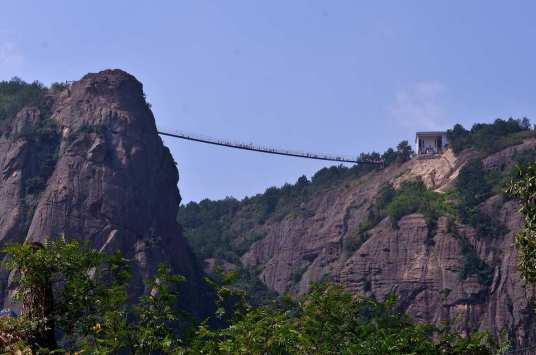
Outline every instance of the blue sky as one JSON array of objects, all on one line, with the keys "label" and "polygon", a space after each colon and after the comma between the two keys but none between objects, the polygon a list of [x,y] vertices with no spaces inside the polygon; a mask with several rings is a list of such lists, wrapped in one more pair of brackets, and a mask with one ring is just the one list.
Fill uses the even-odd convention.
[{"label": "blue sky", "polygon": [[[501,117],[526,116],[536,121],[536,20],[536,1],[300,1],[202,1],[55,1],[0,0],[0,80],[18,76],[28,81],[39,80],[47,84],[54,81],[75,80],[87,73],[109,68],[121,68],[135,75],[143,84],[159,125],[214,136],[304,150],[356,155],[364,151],[382,151],[404,139],[413,140],[415,130],[447,128],[458,122],[467,126]],[[264,191],[267,187],[295,181],[302,174],[310,175],[328,163],[224,149],[164,138],[180,168],[179,186],[184,201],[230,196],[241,197]]]}]

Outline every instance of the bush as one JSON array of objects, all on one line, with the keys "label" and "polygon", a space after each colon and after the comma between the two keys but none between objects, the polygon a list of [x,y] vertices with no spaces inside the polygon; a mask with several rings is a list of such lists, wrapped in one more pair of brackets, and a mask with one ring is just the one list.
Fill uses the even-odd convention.
[{"label": "bush", "polygon": [[474,227],[477,231],[477,237],[494,237],[505,234],[508,230],[498,220],[487,215],[482,212],[479,205],[491,196],[493,191],[493,187],[489,182],[490,172],[484,171],[481,160],[472,160],[461,169],[455,185],[456,190],[459,196],[458,211],[462,221]]},{"label": "bush", "polygon": [[527,118],[517,119],[510,118],[509,120],[497,119],[491,124],[484,124],[480,123],[473,125],[470,131],[466,130],[462,125],[456,124],[452,129],[447,131],[447,135],[449,143],[455,154],[463,150],[469,148],[473,148],[486,153],[492,153],[512,145],[520,143],[524,137],[521,133],[525,132],[529,135],[533,135],[534,132],[530,130],[530,122]]},{"label": "bush", "polygon": [[456,236],[461,250],[464,261],[463,267],[460,273],[461,279],[465,280],[471,275],[476,275],[479,283],[485,286],[490,286],[493,280],[493,269],[487,264],[478,257],[476,251],[472,245],[465,236]]},{"label": "bush", "polygon": [[534,183],[536,179],[536,161],[525,165],[521,165],[516,168],[515,174],[508,187],[507,192],[512,196],[518,199],[521,206],[520,211],[523,218],[523,223],[522,227],[517,234],[515,239],[516,247],[519,253],[518,260],[519,269],[524,279],[532,283],[536,283],[536,205],[534,200],[536,195],[536,184]]},{"label": "bush", "polygon": [[62,91],[68,88],[70,84],[58,82],[55,82],[51,84],[50,89],[53,92],[57,93]]},{"label": "bush", "polygon": [[472,334],[465,338],[452,333],[447,328],[440,329],[430,325],[413,323],[407,315],[398,311],[396,306],[397,300],[391,293],[384,302],[354,297],[340,286],[329,284],[316,284],[298,303],[288,302],[277,308],[269,306],[254,308],[242,315],[229,327],[220,330],[212,331],[205,328],[196,334],[203,336],[194,339],[192,347],[193,353],[220,354],[386,354],[492,354],[493,342],[488,335],[481,333]]},{"label": "bush", "polygon": [[349,170],[350,169],[342,165],[341,165],[339,166],[332,166],[328,168],[323,168],[318,171],[313,175],[311,180],[312,184],[317,185],[323,185],[330,184],[343,178],[346,177]]},{"label": "bush", "polygon": [[404,162],[410,160],[413,154],[413,150],[411,146],[409,145],[408,141],[404,140],[405,141],[400,142],[397,147],[397,153],[398,157],[397,158],[400,162]]},{"label": "bush", "polygon": [[30,107],[38,109],[40,114],[39,119],[35,125],[31,127],[26,127],[14,138],[21,138],[26,140],[29,144],[30,153],[37,164],[30,166],[25,173],[31,176],[26,182],[25,191],[28,194],[37,194],[44,188],[48,179],[54,168],[56,162],[60,139],[57,126],[54,121],[50,119],[50,107],[51,103],[44,97],[48,89],[38,82],[34,82],[29,84],[17,78],[14,78],[9,81],[0,81],[0,125],[4,126],[10,122],[16,115],[19,111],[25,107]]},{"label": "bush", "polygon": [[[342,165],[323,168],[316,172],[309,182],[306,176],[301,176],[295,184],[285,184],[282,188],[272,187],[268,188],[264,193],[240,201],[230,198],[220,201],[204,200],[198,203],[190,203],[179,208],[178,221],[183,227],[184,233],[196,254],[202,259],[218,256],[234,263],[239,262],[239,258],[258,238],[248,238],[252,231],[258,235],[255,230],[260,228],[270,219],[277,221],[290,216],[306,218],[312,214],[302,206],[310,196],[315,195],[319,190],[342,184],[347,179],[355,179],[381,167],[378,165],[358,164],[351,167]],[[411,147],[407,141],[402,141],[394,151],[391,147],[382,155],[376,152],[368,153],[362,153],[359,158],[365,161],[384,159],[385,165],[403,162],[410,158],[413,153]],[[382,217],[377,207],[370,211],[370,222],[375,225]],[[84,131],[93,132],[94,128],[84,128]],[[385,203],[380,201],[380,209],[384,208]],[[237,219],[241,223],[232,223]],[[385,195],[384,199],[391,197]]]},{"label": "bush", "polygon": [[455,184],[455,186],[460,195],[461,202],[463,206],[471,207],[476,206],[491,196],[492,188],[486,179],[486,173],[483,168],[481,160],[476,159],[469,162],[461,169]]},{"label": "bush", "polygon": [[36,81],[30,84],[29,84],[16,77],[8,81],[0,81],[0,121],[14,118],[17,113],[25,106],[33,106],[39,108],[44,104],[44,95],[46,92],[46,88],[40,83]]},{"label": "bush", "polygon": [[428,229],[428,236],[427,243],[432,244],[433,233],[436,227],[437,219],[441,216],[452,216],[456,215],[454,207],[448,200],[447,196],[428,189],[421,180],[403,182],[398,190],[395,190],[391,184],[386,184],[382,186],[373,204],[369,207],[367,219],[360,223],[357,237],[350,238],[346,243],[346,249],[349,251],[357,250],[368,237],[367,231],[375,227],[385,217],[390,217],[394,228],[398,228],[398,221],[405,216],[414,213],[421,213],[425,217]]},{"label": "bush", "polygon": [[[61,239],[38,248],[28,245],[12,245],[5,250],[9,256],[9,268],[22,270],[18,294],[25,295],[56,282],[58,293],[51,294],[53,305],[49,313],[42,314],[33,308],[22,316],[0,321],[0,329],[8,331],[12,336],[3,350],[31,349],[33,353],[71,352],[100,354],[117,353],[149,354],[153,353],[180,354],[351,354],[417,354],[491,354],[495,345],[487,334],[477,333],[462,337],[443,328],[412,322],[408,316],[397,309],[397,300],[392,294],[383,302],[355,297],[338,286],[331,284],[313,284],[309,292],[297,302],[284,298],[279,303],[255,308],[246,302],[244,292],[233,288],[234,274],[224,275],[221,280],[223,285],[208,280],[215,287],[217,310],[214,317],[227,320],[228,324],[218,329],[208,328],[209,319],[199,324],[194,324],[185,332],[178,331],[177,323],[190,320],[189,316],[175,307],[177,296],[174,286],[185,278],[172,274],[162,265],[153,279],[146,282],[151,293],[141,297],[135,306],[127,304],[126,288],[128,277],[125,261],[118,255],[107,256],[97,251],[83,248],[79,243]],[[50,343],[48,349],[43,349],[43,339],[35,338],[43,329],[42,324],[51,326],[49,334],[62,335],[63,350]]]},{"label": "bush", "polygon": [[453,206],[447,201],[447,197],[443,194],[438,193],[428,189],[420,179],[415,181],[407,181],[402,183],[399,189],[389,203],[385,207],[386,213],[392,220],[395,225],[404,216],[413,213],[420,213],[424,215],[429,227],[434,227],[438,217],[442,215],[449,215],[453,214]]},{"label": "bush", "polygon": [[[526,165],[534,161],[536,161],[536,147],[531,149],[520,151],[515,151],[512,157],[512,161],[516,164],[514,165],[522,166]],[[511,177],[513,177],[517,174],[514,168],[512,171]]]},{"label": "bush", "polygon": [[382,158],[386,167],[397,161],[398,156],[397,152],[393,149],[392,148],[388,148],[382,155]]},{"label": "bush", "polygon": [[269,187],[259,198],[261,213],[260,224],[264,223],[274,212],[276,208],[281,197],[281,190],[275,187]]},{"label": "bush", "polygon": [[[119,254],[107,255],[92,249],[76,241],[69,241],[62,238],[54,241],[46,241],[44,245],[28,244],[18,245],[14,243],[3,250],[9,256],[5,264],[9,270],[21,270],[16,297],[24,303],[22,315],[10,322],[18,327],[9,331],[16,334],[36,353],[47,353],[51,350],[58,352],[55,336],[62,334],[61,342],[65,351],[76,351],[102,354],[115,352],[147,354],[155,352],[167,352],[180,346],[180,323],[188,319],[183,312],[175,308],[177,297],[175,285],[185,279],[179,275],[170,275],[168,267],[160,266],[153,280],[145,280],[152,294],[142,296],[134,306],[127,304],[127,290],[130,273],[127,263]],[[45,289],[55,290],[46,297],[42,297]],[[17,347],[25,349],[25,344],[18,342]],[[25,334],[25,329],[32,329],[29,335]]]},{"label": "bush", "polygon": [[373,203],[369,208],[368,211],[367,219],[359,224],[358,234],[358,238],[351,238],[348,242],[348,249],[358,248],[368,237],[367,231],[375,227],[386,215],[385,208],[393,199],[396,195],[396,192],[391,184],[387,183],[381,186],[380,190]]}]

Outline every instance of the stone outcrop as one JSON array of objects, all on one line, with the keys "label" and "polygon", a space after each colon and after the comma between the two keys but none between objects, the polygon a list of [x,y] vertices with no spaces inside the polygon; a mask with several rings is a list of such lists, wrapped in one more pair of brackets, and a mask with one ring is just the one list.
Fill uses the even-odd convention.
[{"label": "stone outcrop", "polygon": [[[354,250],[345,247],[346,241],[359,235],[359,224],[366,220],[368,211],[384,182],[396,184],[419,177],[431,188],[441,191],[455,180],[460,168],[473,155],[470,151],[455,157],[448,150],[440,159],[424,160],[412,160],[399,166],[391,166],[382,171],[371,173],[358,179],[324,189],[305,202],[301,207],[310,213],[290,214],[283,218],[271,219],[257,227],[257,233],[266,236],[253,244],[241,258],[243,264],[260,271],[259,278],[271,289],[281,293],[303,294],[312,281],[331,280],[341,283],[355,294],[382,299],[391,292],[398,294],[400,306],[418,320],[438,324],[446,321],[463,333],[477,329],[489,330],[496,336],[505,331],[517,344],[532,344],[536,339],[533,307],[534,289],[524,285],[516,268],[517,258],[513,238],[521,223],[515,202],[503,200],[502,195],[495,195],[481,205],[481,209],[497,218],[510,232],[499,237],[477,238],[473,229],[465,225],[448,226],[446,217],[439,218],[436,229],[429,231],[423,215],[414,214],[403,217],[395,227],[388,217],[368,231],[366,241]],[[468,261],[469,250],[486,265],[489,279],[481,280],[474,272],[462,277],[462,271]],[[516,149],[508,148],[484,160],[484,167],[508,164]],[[522,149],[532,148],[536,142],[531,139],[517,148]],[[470,245],[462,250],[462,236]]]},{"label": "stone outcrop", "polygon": [[[132,76],[120,70],[108,70],[95,74],[89,74],[60,92],[47,95],[47,113],[41,108],[28,107],[19,112],[2,133],[0,140],[0,241],[38,241],[63,234],[68,238],[87,240],[96,248],[106,251],[120,250],[133,263],[134,273],[131,295],[135,297],[146,291],[143,280],[153,275],[158,265],[164,263],[170,265],[173,272],[185,275],[188,280],[183,286],[183,301],[191,309],[201,309],[203,301],[200,271],[176,221],[180,197],[177,187],[178,172],[169,150],[164,146],[156,130],[154,118],[145,99],[141,84]],[[8,275],[4,273],[0,278],[0,298],[5,299],[9,289]]]}]

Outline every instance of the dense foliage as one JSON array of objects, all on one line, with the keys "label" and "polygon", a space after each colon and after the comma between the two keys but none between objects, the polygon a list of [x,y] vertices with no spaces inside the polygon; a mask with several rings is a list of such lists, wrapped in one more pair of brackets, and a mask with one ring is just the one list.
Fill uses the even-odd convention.
[{"label": "dense foliage", "polygon": [[[25,296],[34,293],[36,289],[50,287],[54,288],[54,297],[47,316],[52,319],[58,330],[67,334],[71,338],[76,339],[97,323],[102,323],[114,306],[123,303],[126,299],[125,281],[129,279],[125,263],[118,254],[109,256],[87,248],[75,241],[67,242],[62,237],[57,241],[46,241],[43,247],[30,244],[18,245],[9,245],[3,251],[9,255],[4,265],[9,270],[20,270],[19,285],[16,295],[17,300],[24,301]],[[50,339],[29,339],[41,344],[50,344]],[[44,332],[34,329],[34,333],[38,334]]]},{"label": "dense foliage", "polygon": [[[240,201],[230,198],[219,201],[204,200],[198,203],[190,203],[180,208],[178,220],[184,227],[185,234],[197,255],[202,259],[215,258],[239,264],[239,257],[256,241],[264,237],[261,226],[270,219],[278,221],[286,217],[311,216],[314,212],[307,209],[306,202],[321,191],[345,184],[363,176],[377,168],[369,165],[359,165],[347,167],[341,165],[321,169],[309,180],[304,175],[294,184],[285,184],[282,188],[271,187],[263,193]],[[481,213],[479,205],[494,193],[500,193],[503,189],[503,184],[509,175],[508,171],[485,171],[479,159],[475,159],[462,168],[455,187],[446,195],[427,190],[422,182],[411,182],[404,184],[396,192],[390,187],[389,201],[380,202],[385,196],[379,198],[369,210],[368,218],[362,222],[358,233],[348,240],[350,249],[354,250],[367,239],[366,231],[373,227],[386,216],[390,216],[395,226],[401,217],[410,213],[419,212],[425,215],[428,225],[433,229],[438,216],[443,215],[452,216],[476,228],[478,237],[491,237],[503,234],[507,231],[497,220]],[[464,149],[473,148],[485,154],[519,143],[524,138],[535,135],[528,118],[503,120],[499,119],[489,124],[475,124],[469,131],[458,124],[448,131],[449,143],[456,153]],[[383,159],[385,166],[409,160],[413,154],[412,148],[407,141],[403,141],[394,149],[390,148],[382,154],[374,152],[360,155],[362,161]],[[536,156],[536,151],[513,154],[516,161],[529,161]]]},{"label": "dense foliage", "polygon": [[455,231],[453,231],[454,236],[458,241],[463,259],[463,267],[460,273],[460,279],[464,280],[473,275],[475,275],[480,285],[490,287],[493,280],[493,269],[479,257],[473,245],[469,241],[466,236],[460,235]]},{"label": "dense foliage", "polygon": [[[185,279],[180,276],[170,275],[166,267],[160,267],[154,279],[147,281],[152,294],[143,296],[135,306],[127,304],[128,295],[127,290],[130,274],[129,263],[118,254],[108,255],[92,249],[76,241],[66,241],[63,237],[55,241],[47,241],[44,245],[37,247],[33,244],[13,244],[3,250],[8,256],[5,266],[8,270],[19,271],[19,281],[15,299],[23,302],[22,314],[12,321],[8,318],[2,318],[0,325],[0,334],[11,333],[26,343],[3,344],[5,350],[11,347],[28,347],[47,353],[54,342],[44,336],[51,336],[46,327],[54,327],[52,334],[63,334],[60,344],[63,348],[69,350],[84,350],[91,353],[104,354],[121,349],[127,349],[133,353],[147,354],[153,351],[166,351],[177,347],[180,341],[178,330],[182,323],[190,321],[184,314],[175,308],[177,297],[175,284]],[[53,288],[52,300],[34,299],[28,304],[26,295],[34,295],[35,291],[47,287]],[[51,302],[47,312],[35,312],[40,309],[38,302]]]},{"label": "dense foliage", "polygon": [[483,169],[481,160],[476,159],[469,162],[461,169],[455,184],[456,192],[458,199],[457,205],[460,218],[463,222],[472,226],[476,229],[478,238],[485,237],[495,237],[500,235],[504,235],[507,231],[506,227],[497,220],[486,214],[481,211],[480,204],[490,197],[494,191],[494,186],[497,182],[493,171],[487,171]]},{"label": "dense foliage", "polygon": [[[268,188],[264,193],[239,201],[233,198],[228,198],[218,201],[204,200],[198,203],[192,202],[180,208],[178,218],[180,224],[184,227],[185,235],[198,256],[203,259],[216,257],[235,263],[253,242],[264,236],[253,232],[255,226],[261,226],[270,218],[280,220],[286,216],[307,215],[311,212],[303,208],[303,204],[312,196],[316,195],[320,190],[330,188],[336,184],[341,184],[350,179],[358,178],[379,168],[378,166],[363,164],[350,167],[341,165],[322,169],[315,173],[310,180],[305,176],[300,177],[295,184],[285,184],[282,188],[272,187]],[[403,141],[394,149],[389,149],[383,154],[375,153],[361,154],[359,158],[364,161],[383,159],[385,165],[404,162],[410,159],[413,153],[412,149],[407,141]],[[242,222],[238,225],[231,223],[238,219]]]},{"label": "dense foliage", "polygon": [[[55,122],[51,117],[51,111],[52,101],[47,93],[55,92],[64,88],[61,84],[54,84],[49,90],[39,82],[27,83],[17,78],[7,81],[0,81],[0,135],[16,134],[12,139],[22,139],[26,142],[25,150],[31,162],[24,165],[21,171],[23,184],[21,200],[23,205],[23,223],[30,224],[30,218],[38,200],[39,194],[44,190],[48,179],[52,173],[56,164],[60,141],[59,130]],[[29,109],[31,120],[22,120],[15,130],[11,125],[15,117],[24,108]]]},{"label": "dense foliage", "polygon": [[[396,300],[392,295],[382,302],[354,297],[340,287],[328,284],[314,285],[309,293],[297,302],[288,300],[275,304],[255,308],[247,303],[242,292],[225,285],[215,285],[219,308],[214,316],[227,319],[228,325],[219,329],[210,329],[206,320],[180,332],[176,324],[182,320],[183,324],[191,320],[187,315],[176,308],[177,295],[175,285],[184,278],[170,275],[165,267],[161,267],[154,280],[149,281],[150,294],[143,296],[135,306],[129,306],[126,302],[127,269],[124,260],[119,255],[107,256],[76,243],[60,239],[35,249],[32,245],[13,245],[7,248],[10,269],[20,270],[19,296],[50,282],[55,286],[50,315],[57,322],[51,323],[31,309],[16,318],[0,317],[0,337],[4,351],[31,350],[35,353],[70,352],[98,354],[124,353],[143,354],[155,353],[176,354],[452,354],[492,354],[495,346],[488,334],[478,333],[463,338],[448,329],[414,323],[396,308]],[[45,349],[41,346],[43,339],[35,338],[31,334],[50,324],[55,324],[55,335],[63,334],[62,349]],[[226,302],[230,297],[235,299],[233,303]]]},{"label": "dense foliage", "polygon": [[[281,187],[270,187],[263,194],[247,197],[241,201],[231,198],[215,201],[205,199],[198,203],[192,202],[180,207],[177,220],[183,227],[185,235],[199,259],[203,260],[215,258],[217,263],[224,261],[231,263],[238,267],[239,277],[243,286],[250,291],[253,303],[260,304],[272,298],[273,294],[255,277],[255,272],[240,267],[240,256],[244,254],[254,242],[265,237],[263,226],[268,220],[277,221],[287,218],[309,217],[315,213],[305,206],[308,200],[322,191],[361,177],[380,168],[378,165],[360,164],[350,167],[341,165],[324,168],[315,173],[310,180],[306,176],[302,176],[293,184],[286,184]],[[403,141],[394,149],[390,148],[383,154],[375,153],[362,153],[358,158],[363,161],[384,161],[384,166],[403,163],[412,157],[413,150],[407,141]],[[296,272],[295,279],[299,279],[300,274]]]},{"label": "dense foliage", "polygon": [[[282,188],[272,187],[261,194],[240,201],[230,198],[220,201],[207,200],[182,206],[179,213],[179,220],[184,227],[186,236],[199,256],[203,259],[214,257],[236,263],[241,255],[254,242],[263,237],[262,233],[250,232],[271,218],[277,220],[289,216],[302,214],[306,216],[314,213],[303,207],[309,196],[313,196],[320,191],[359,177],[374,170],[373,166],[357,165],[352,167],[336,166],[319,170],[310,181],[303,175],[294,185],[286,184]],[[507,230],[500,223],[480,212],[479,204],[493,193],[501,191],[505,174],[484,171],[479,160],[475,159],[462,169],[451,200],[457,207],[456,215],[464,222],[476,228],[479,236],[494,236],[502,234]],[[376,204],[369,211],[368,219],[363,221],[359,235],[354,238],[353,248],[365,240],[364,232],[374,226],[385,216],[391,216],[394,223],[404,215],[415,212],[424,213],[430,226],[434,228],[434,222],[439,215],[452,214],[452,210],[444,197],[426,189],[422,183],[416,182],[405,185],[396,193],[389,207]],[[504,120],[499,119],[489,124],[475,124],[469,131],[458,124],[448,131],[449,143],[456,153],[464,149],[473,148],[484,153],[489,153],[520,142],[524,138],[534,135],[530,122],[525,118]],[[374,152],[360,155],[361,160],[374,160],[383,159],[385,166],[409,160],[414,153],[407,141],[403,141],[394,149],[389,149],[382,154]],[[516,153],[518,160],[530,160],[535,154],[526,157]],[[236,223],[231,227],[232,221],[237,219],[241,221],[237,230]]]},{"label": "dense foliage", "polygon": [[523,225],[516,237],[516,245],[519,255],[519,269],[526,280],[533,283],[536,282],[536,163],[532,162],[526,165],[520,165],[517,169],[515,177],[511,182],[508,188],[508,192],[518,199],[521,204],[520,211],[523,217]]},{"label": "dense foliage", "polygon": [[178,219],[185,232],[186,237],[200,259],[205,259],[211,257],[218,257],[232,262],[237,260],[238,256],[233,251],[223,247],[223,245],[233,245],[232,235],[227,232],[227,230],[234,212],[238,209],[239,201],[233,198],[226,198],[225,200],[213,201],[206,199],[198,203],[190,203],[180,207]]},{"label": "dense foliage", "polygon": [[449,332],[448,328],[440,329],[430,325],[413,323],[408,316],[396,310],[396,298],[392,295],[384,302],[354,297],[339,286],[327,284],[312,285],[310,292],[297,303],[277,308],[266,306],[253,309],[242,315],[229,327],[221,330],[212,331],[204,329],[201,333],[200,341],[195,341],[193,347],[196,353],[243,354],[432,354],[491,354],[492,341],[487,335],[478,333],[464,338]]},{"label": "dense foliage", "polygon": [[47,88],[37,81],[30,84],[27,83],[18,78],[14,78],[8,81],[0,81],[0,121],[13,118],[24,106],[28,106],[41,107],[43,104],[43,97],[46,92]]},{"label": "dense foliage", "polygon": [[453,149],[454,153],[458,153],[467,148],[472,148],[487,153],[495,152],[504,148],[521,142],[523,138],[534,135],[530,122],[527,118],[517,119],[510,118],[509,120],[497,119],[492,124],[480,123],[475,124],[470,130],[466,130],[462,125],[457,124],[451,129],[447,131],[447,134],[450,147]]},{"label": "dense foliage", "polygon": [[438,217],[442,215],[446,215],[452,213],[452,207],[447,200],[445,195],[440,193],[435,192],[427,188],[421,180],[407,181],[402,183],[399,189],[396,190],[391,200],[386,204],[385,209],[387,215],[395,222],[399,221],[401,217],[413,213],[420,213],[424,215],[428,224],[434,224]]},{"label": "dense foliage", "polygon": [[[427,189],[422,181],[408,181],[395,190],[390,184],[385,184],[369,208],[367,218],[360,222],[359,229],[349,231],[343,241],[344,250],[349,254],[356,252],[369,237],[370,230],[388,216],[396,229],[401,217],[412,213],[421,213],[425,216],[428,227],[427,244],[432,244],[438,217],[447,216],[450,220],[469,225],[475,228],[477,238],[490,238],[506,234],[507,228],[491,213],[482,211],[481,204],[494,194],[500,194],[511,174],[510,165],[504,163],[499,167],[484,169],[481,160],[486,154],[510,145],[519,144],[521,140],[534,134],[527,119],[515,120],[498,120],[490,124],[475,124],[471,130],[465,130],[460,124],[448,131],[451,147],[457,152],[463,149],[472,148],[474,158],[462,168],[454,185],[444,194]],[[322,191],[332,189],[336,186],[345,186],[375,170],[374,166],[360,165],[352,167],[336,166],[319,170],[309,181],[304,175],[294,184],[285,184],[282,188],[271,187],[261,194],[240,201],[230,198],[219,201],[206,200],[180,207],[179,222],[183,225],[185,234],[197,255],[202,259],[213,258],[233,263],[239,267],[241,255],[255,242],[265,236],[263,225],[268,221],[277,222],[285,218],[305,218],[313,216],[315,211],[309,209],[307,202]],[[413,152],[408,142],[404,140],[394,149],[389,149],[382,154],[377,153],[361,154],[361,160],[374,160],[383,159],[385,166],[402,163],[412,158]],[[536,156],[536,149],[515,152],[511,160],[522,162],[534,160]],[[468,271],[473,269],[475,257],[467,256]],[[299,269],[292,277],[293,282],[299,281],[302,274]],[[262,289],[262,285],[248,288],[252,291]],[[269,293],[261,292],[264,301]],[[472,272],[462,272],[464,278]],[[484,277],[480,277],[480,281],[487,282]],[[254,269],[249,275],[256,274]]]},{"label": "dense foliage", "polygon": [[448,200],[448,196],[431,190],[426,187],[422,180],[417,179],[403,182],[397,190],[391,184],[387,183],[382,186],[378,195],[369,210],[368,218],[360,224],[360,232],[365,232],[379,223],[384,217],[390,217],[393,227],[398,229],[398,221],[404,216],[414,213],[420,213],[424,215],[428,226],[430,230],[434,229],[438,218],[441,216],[450,216],[455,214],[454,205]]}]

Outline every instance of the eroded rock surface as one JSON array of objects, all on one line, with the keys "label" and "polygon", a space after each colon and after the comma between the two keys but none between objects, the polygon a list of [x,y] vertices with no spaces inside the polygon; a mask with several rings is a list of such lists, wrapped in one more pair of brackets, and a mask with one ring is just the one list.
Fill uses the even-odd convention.
[{"label": "eroded rock surface", "polygon": [[[163,144],[156,130],[154,117],[145,101],[141,83],[132,76],[120,70],[107,70],[96,74],[88,74],[65,90],[48,97],[51,116],[30,107],[22,110],[0,137],[0,241],[38,241],[64,233],[69,238],[88,240],[93,246],[106,251],[121,250],[126,257],[133,260],[134,278],[132,285],[132,297],[147,291],[142,280],[152,276],[160,263],[170,264],[174,272],[187,276],[188,280],[183,289],[183,300],[192,309],[201,309],[203,300],[200,271],[176,221],[180,197],[177,187],[178,171],[168,149]],[[3,274],[0,280],[0,297],[4,300],[9,288],[7,275]]]},{"label": "eroded rock surface", "polygon": [[[301,207],[310,213],[290,214],[281,219],[272,219],[255,228],[265,237],[253,244],[241,259],[243,264],[260,271],[259,278],[270,288],[280,293],[303,294],[312,281],[331,280],[340,282],[355,294],[383,299],[390,292],[397,292],[402,310],[406,310],[417,320],[436,323],[447,322],[464,333],[477,329],[489,330],[495,335],[505,332],[518,344],[532,344],[536,338],[533,307],[534,289],[523,283],[516,268],[517,258],[513,240],[521,221],[514,201],[503,201],[501,195],[495,195],[481,205],[481,210],[494,216],[509,230],[507,234],[497,237],[477,238],[473,229],[465,225],[449,226],[445,217],[439,219],[435,230],[429,231],[423,215],[414,214],[403,217],[395,227],[388,217],[367,232],[367,240],[355,250],[347,249],[345,241],[359,234],[359,226],[367,217],[368,210],[383,183],[388,181],[396,185],[403,181],[419,177],[431,188],[441,192],[455,180],[460,168],[473,155],[469,152],[455,158],[449,150],[438,160],[412,160],[400,166],[391,166],[382,171],[369,174],[359,179],[320,191]],[[467,260],[467,250],[462,250],[460,237],[466,238],[476,257],[489,266],[488,280],[472,272],[464,278],[462,271]],[[484,168],[508,164],[516,149],[508,148],[484,160]],[[517,147],[517,150],[533,148],[535,141],[530,140]]]}]

